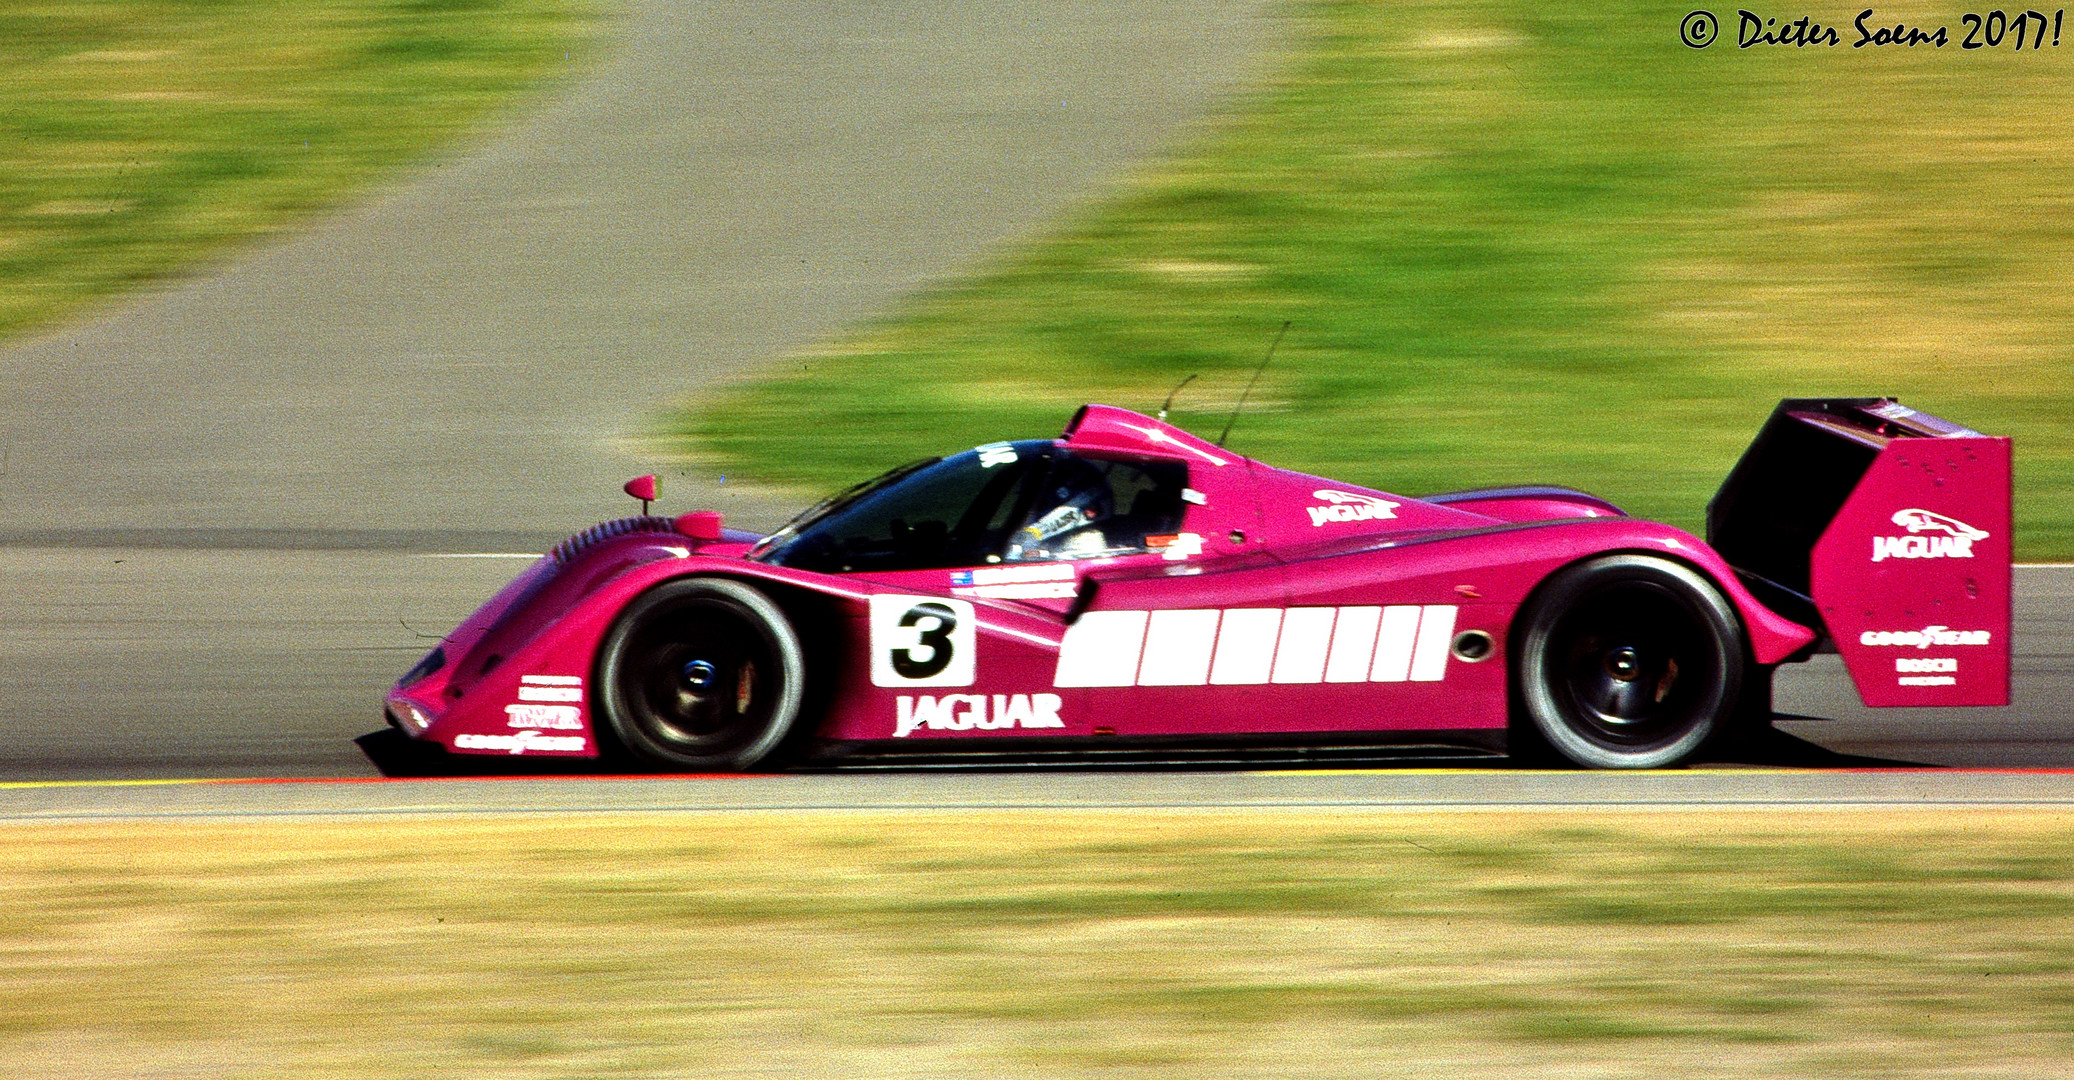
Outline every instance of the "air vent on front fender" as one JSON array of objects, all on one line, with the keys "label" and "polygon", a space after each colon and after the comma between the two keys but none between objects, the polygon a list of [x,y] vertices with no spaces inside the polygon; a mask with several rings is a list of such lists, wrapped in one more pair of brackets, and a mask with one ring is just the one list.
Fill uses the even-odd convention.
[{"label": "air vent on front fender", "polygon": [[624,535],[647,532],[674,533],[678,530],[671,519],[650,515],[624,518],[600,523],[557,544],[549,554],[560,564],[565,564],[584,551],[602,542]]}]

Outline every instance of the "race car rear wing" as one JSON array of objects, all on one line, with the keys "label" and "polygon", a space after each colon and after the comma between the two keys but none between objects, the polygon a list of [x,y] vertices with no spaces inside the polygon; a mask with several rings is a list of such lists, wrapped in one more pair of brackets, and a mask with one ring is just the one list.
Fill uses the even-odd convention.
[{"label": "race car rear wing", "polygon": [[1884,398],[1787,399],[1781,402],[1707,507],[1708,541],[1762,601],[1781,614],[1823,631],[1841,654],[1864,703],[1869,706],[2007,705],[2011,595],[2011,440],[1982,434]]}]

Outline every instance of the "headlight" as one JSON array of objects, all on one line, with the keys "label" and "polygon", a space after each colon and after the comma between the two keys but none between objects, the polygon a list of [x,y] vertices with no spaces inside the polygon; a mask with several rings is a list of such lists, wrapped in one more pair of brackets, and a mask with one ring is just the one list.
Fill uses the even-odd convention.
[{"label": "headlight", "polygon": [[414,702],[400,696],[390,698],[387,703],[387,712],[392,722],[407,733],[416,736],[426,730],[432,722],[432,717]]}]

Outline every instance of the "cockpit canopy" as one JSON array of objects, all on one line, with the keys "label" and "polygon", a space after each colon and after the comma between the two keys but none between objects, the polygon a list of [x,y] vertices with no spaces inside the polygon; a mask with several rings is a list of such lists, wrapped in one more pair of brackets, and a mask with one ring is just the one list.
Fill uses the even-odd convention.
[{"label": "cockpit canopy", "polygon": [[1077,453],[1047,439],[988,444],[947,458],[928,459],[904,466],[842,493],[813,508],[758,545],[749,557],[776,565],[827,573],[911,570],[1095,558],[1143,553],[1164,547],[1181,528],[1188,468],[1182,462],[1155,458],[1111,458]]}]

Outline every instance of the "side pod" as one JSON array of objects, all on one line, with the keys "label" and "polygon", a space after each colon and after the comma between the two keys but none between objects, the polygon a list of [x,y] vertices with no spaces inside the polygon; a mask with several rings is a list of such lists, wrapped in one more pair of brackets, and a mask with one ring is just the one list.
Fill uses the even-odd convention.
[{"label": "side pod", "polygon": [[2008,703],[2011,600],[2011,444],[2008,438],[1991,437],[1883,398],[1782,400],[1708,506],[1708,541],[1762,600],[1782,614],[1824,630],[1842,656],[1863,702],[1869,706],[1990,706]]}]

